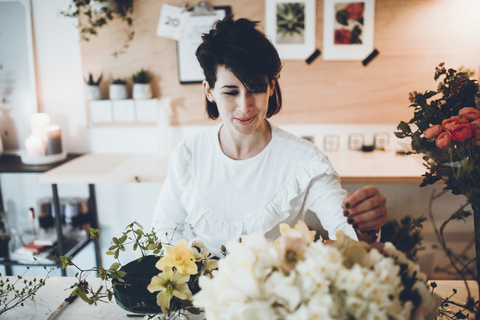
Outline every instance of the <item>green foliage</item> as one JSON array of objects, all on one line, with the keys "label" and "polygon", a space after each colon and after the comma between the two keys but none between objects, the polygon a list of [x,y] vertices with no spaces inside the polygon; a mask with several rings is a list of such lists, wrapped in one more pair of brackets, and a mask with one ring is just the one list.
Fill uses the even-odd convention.
[{"label": "green foliage", "polygon": [[413,261],[417,260],[417,252],[422,248],[421,243],[423,239],[421,235],[421,229],[423,229],[423,223],[427,220],[423,216],[415,219],[411,216],[405,216],[399,222],[395,219],[387,222],[382,228],[382,233],[381,242],[391,242],[396,248],[404,253],[409,259]]},{"label": "green foliage", "polygon": [[125,79],[121,78],[114,78],[111,83],[113,84],[117,84],[126,85],[127,83],[127,81]]},{"label": "green foliage", "polygon": [[[122,265],[119,259],[121,252],[125,252],[129,246],[135,251],[139,250],[142,258],[150,254],[157,255],[161,255],[161,250],[163,246],[153,229],[149,233],[143,232],[143,226],[135,221],[127,226],[121,237],[113,237],[111,241],[111,245],[106,253],[108,255],[113,255],[117,262],[115,262],[107,269],[102,266],[86,270],[83,270],[73,263],[71,256],[61,256],[62,268],[73,266],[79,270],[76,276],[78,281],[72,286],[73,289],[72,296],[77,295],[87,303],[96,305],[98,301],[106,302],[104,299],[112,300],[114,293],[113,289],[116,285],[131,286],[124,279],[127,273],[122,270]],[[97,277],[102,279],[105,284],[96,290],[89,286],[86,280],[89,273],[97,271]],[[90,228],[91,239],[98,241],[101,232],[97,229]]]},{"label": "green foliage", "polygon": [[93,76],[90,72],[89,75],[88,80],[85,80],[86,84],[89,85],[98,86],[100,83],[102,79],[102,75],[101,75],[96,79],[98,80],[94,80]]},{"label": "green foliage", "polygon": [[147,84],[151,82],[153,78],[153,75],[147,70],[142,68],[142,69],[132,75],[132,80],[134,83]]},{"label": "green foliage", "polygon": [[[435,81],[442,79],[438,85],[437,91],[426,91],[422,93],[414,91],[409,94],[411,103],[409,107],[414,109],[414,116],[407,122],[401,121],[397,127],[399,131],[394,134],[399,138],[410,138],[413,153],[424,154],[426,171],[421,187],[443,180],[446,185],[445,189],[450,191],[454,194],[462,194],[468,197],[470,202],[480,204],[480,197],[474,197],[480,193],[480,146],[475,145],[471,139],[464,141],[452,141],[451,145],[444,148],[437,147],[435,138],[426,138],[422,133],[428,128],[434,125],[441,125],[443,120],[459,115],[461,109],[467,107],[476,108],[476,100],[479,96],[478,82],[474,79],[470,79],[472,71],[459,71],[445,68],[442,62],[436,69],[434,77]],[[412,132],[411,125],[416,128]],[[437,95],[441,95],[434,99]]]},{"label": "green foliage", "polygon": [[[0,276],[0,316],[16,307],[23,307],[25,301],[29,300],[34,301],[36,295],[39,289],[45,285],[47,279],[53,268],[47,269],[45,265],[44,268],[47,272],[46,276],[37,280],[37,278],[33,278],[33,280],[27,280],[23,277],[30,268],[30,266],[27,266],[25,271],[22,275],[18,275],[16,281],[10,281],[10,278],[3,278],[1,273]],[[34,265],[37,259],[34,256],[34,261],[31,266]]]},{"label": "green foliage", "polygon": [[[73,18],[78,18],[78,28],[80,32],[80,38],[84,41],[90,41],[91,37],[98,35],[99,30],[111,21],[115,19],[119,19],[127,24],[129,30],[126,30],[127,40],[123,46],[119,49],[114,51],[111,55],[116,56],[125,52],[129,45],[129,42],[133,39],[134,33],[132,29],[133,22],[132,18],[133,10],[133,0],[115,0],[113,8],[107,5],[107,0],[72,0],[67,10],[60,11],[60,15]],[[101,8],[97,13],[91,6],[96,6]]]}]

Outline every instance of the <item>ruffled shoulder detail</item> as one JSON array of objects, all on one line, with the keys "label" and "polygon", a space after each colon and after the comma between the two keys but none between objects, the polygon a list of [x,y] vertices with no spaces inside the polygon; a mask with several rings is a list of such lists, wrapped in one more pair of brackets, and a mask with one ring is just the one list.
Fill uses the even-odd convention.
[{"label": "ruffled shoulder detail", "polygon": [[210,211],[201,201],[198,196],[195,189],[195,184],[189,172],[189,168],[187,165],[182,181],[185,187],[181,200],[187,212],[186,222],[190,224],[194,229],[195,233],[205,235],[224,243],[225,241],[238,239],[244,234],[249,234],[256,231],[260,231],[267,232],[291,216],[296,216],[303,205],[305,197],[313,179],[320,177],[323,175],[336,174],[334,170],[323,155],[316,153],[283,187],[272,200],[261,209],[255,213],[245,218],[238,221],[226,221],[218,214]]}]

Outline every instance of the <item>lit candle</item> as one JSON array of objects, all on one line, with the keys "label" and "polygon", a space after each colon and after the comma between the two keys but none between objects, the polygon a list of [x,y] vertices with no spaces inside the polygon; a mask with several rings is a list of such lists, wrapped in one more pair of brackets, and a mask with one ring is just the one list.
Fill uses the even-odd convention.
[{"label": "lit candle", "polygon": [[62,152],[61,130],[60,126],[56,125],[52,125],[50,126],[46,126],[45,128],[46,140],[46,155],[57,154],[63,153]]},{"label": "lit candle", "polygon": [[45,138],[44,133],[45,135],[44,128],[49,125],[50,125],[50,118],[48,114],[44,113],[37,113],[32,115],[31,115],[30,119],[31,131],[32,135],[33,135],[42,140],[46,139]]},{"label": "lit candle", "polygon": [[25,144],[27,155],[28,156],[34,157],[39,156],[43,156],[45,155],[45,151],[43,143],[40,139],[33,135],[30,136],[30,137],[25,140]]}]

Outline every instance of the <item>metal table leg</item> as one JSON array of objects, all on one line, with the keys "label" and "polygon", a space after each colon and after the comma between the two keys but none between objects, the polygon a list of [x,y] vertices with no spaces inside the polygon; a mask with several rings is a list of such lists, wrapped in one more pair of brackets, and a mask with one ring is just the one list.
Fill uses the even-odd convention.
[{"label": "metal table leg", "polygon": [[[89,208],[91,215],[91,227],[94,228],[98,228],[98,220],[96,202],[95,188],[94,184],[89,184]],[[95,245],[95,251],[96,263],[97,267],[101,266],[102,265],[101,261],[101,257],[99,249]]]},{"label": "metal table leg", "polygon": [[[58,193],[57,184],[52,184],[53,202],[55,214],[55,226],[56,230],[59,249],[58,254],[58,258],[65,255],[63,239],[62,225],[61,216],[60,206]],[[66,276],[66,269],[61,268],[61,272],[62,276]]]}]

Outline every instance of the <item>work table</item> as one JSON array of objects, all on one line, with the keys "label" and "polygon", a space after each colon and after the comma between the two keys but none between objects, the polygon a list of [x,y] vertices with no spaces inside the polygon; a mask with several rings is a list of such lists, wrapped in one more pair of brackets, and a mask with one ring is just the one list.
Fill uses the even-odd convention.
[{"label": "work table", "polygon": [[[99,154],[89,153],[40,175],[39,183],[122,183],[149,182],[160,183],[164,181],[167,174],[168,158],[153,154]],[[424,168],[410,156],[399,155],[391,151],[375,151],[371,152],[351,151],[337,151],[333,152],[324,152],[340,176],[342,183],[420,183],[422,179],[421,175],[425,172]]]}]

